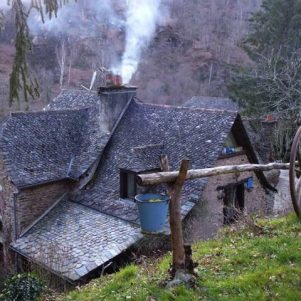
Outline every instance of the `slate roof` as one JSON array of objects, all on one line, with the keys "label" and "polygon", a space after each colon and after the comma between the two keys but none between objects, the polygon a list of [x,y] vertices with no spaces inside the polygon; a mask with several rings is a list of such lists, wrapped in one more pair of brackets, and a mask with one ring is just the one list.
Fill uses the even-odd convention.
[{"label": "slate roof", "polygon": [[[164,145],[162,144],[155,144],[151,145],[146,145],[141,147],[135,147],[131,148],[130,153],[131,153],[130,158],[130,163],[125,164],[124,167],[126,169],[130,169],[131,171],[140,172],[153,170],[158,169],[158,159],[160,155],[164,153]],[[123,166],[121,163],[120,167],[122,168]]]},{"label": "slate roof", "polygon": [[82,90],[63,90],[53,101],[49,103],[45,110],[68,110],[81,109],[85,108],[98,106],[100,103],[100,98],[97,93],[90,92]]},{"label": "slate roof", "polygon": [[76,110],[23,113],[14,113],[3,123],[0,139],[0,149],[3,155],[7,170],[14,184],[18,187],[29,186],[64,179],[76,179],[85,172],[96,159],[108,141],[108,134],[99,130],[99,113],[97,108]]},{"label": "slate roof", "polygon": [[64,200],[58,205],[45,217],[41,220],[28,232],[11,245],[13,249],[27,258],[45,266],[50,270],[69,280],[75,281],[79,279],[116,256],[133,244],[139,240],[142,236],[138,227],[81,205]]},{"label": "slate roof", "polygon": [[215,97],[203,96],[195,96],[183,104],[184,107],[211,109],[215,109],[233,111],[238,111],[239,109],[238,105],[235,102],[228,98]]},{"label": "slate roof", "polygon": [[[134,161],[134,168],[137,161],[137,152],[140,161],[151,161],[151,169],[159,167],[159,155],[164,153],[168,155],[172,170],[178,169],[180,163],[183,158],[190,158],[192,168],[203,168],[213,166],[220,154],[225,141],[237,116],[235,112],[207,110],[145,104],[133,101],[123,117],[110,141],[98,168],[94,183],[80,192],[74,200],[108,214],[131,222],[138,223],[137,207],[133,201],[119,198],[119,176],[120,168],[132,170]],[[186,215],[198,199],[206,183],[206,179],[200,179],[187,182],[184,187],[182,214]],[[153,146],[156,150],[154,158],[147,158]]]},{"label": "slate roof", "polygon": [[[230,99],[208,97],[196,96],[187,101],[183,106],[189,108],[209,109],[218,110],[238,111],[239,107],[235,102]],[[236,121],[233,126],[232,130],[238,143],[246,150],[246,154],[250,162],[254,164],[259,164],[260,159],[253,146],[250,139],[250,133],[246,125],[242,120],[240,115],[237,115]],[[277,191],[268,181],[264,173],[260,171],[256,171],[255,173],[263,186],[272,191]]]}]

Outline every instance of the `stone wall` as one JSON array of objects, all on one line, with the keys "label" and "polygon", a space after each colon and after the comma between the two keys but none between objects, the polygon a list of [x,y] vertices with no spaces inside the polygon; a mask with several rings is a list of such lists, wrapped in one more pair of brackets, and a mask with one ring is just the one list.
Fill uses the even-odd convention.
[{"label": "stone wall", "polygon": [[0,243],[2,244],[2,248],[0,256],[3,256],[2,261],[3,267],[0,272],[0,276],[10,273],[14,271],[15,254],[9,250],[10,243],[16,239],[19,235],[48,209],[58,198],[71,189],[71,185],[67,181],[52,183],[26,189],[20,191],[14,186],[5,169],[2,158],[0,156],[0,219],[1,223],[0,234]]},{"label": "stone wall", "polygon": [[[244,203],[244,213],[248,214],[252,213],[265,214],[269,213],[273,207],[273,197],[272,193],[267,193],[260,183],[254,172],[243,172],[245,173],[221,175],[212,177],[209,178],[208,183],[202,195],[202,198],[199,204],[195,206],[191,212],[185,220],[184,225],[185,238],[188,243],[201,239],[206,239],[214,236],[223,225],[224,221],[223,208],[223,199],[217,189],[219,187],[226,186],[227,184],[238,183],[252,176],[254,180],[254,188],[249,190],[245,189]],[[245,154],[217,160],[216,166],[231,165],[248,164],[249,162]]]},{"label": "stone wall", "polygon": [[66,181],[61,181],[43,185],[22,190],[21,190],[17,197],[16,203],[17,231],[18,236],[29,226],[46,211],[49,207],[55,203],[63,194],[71,189],[71,185]]}]

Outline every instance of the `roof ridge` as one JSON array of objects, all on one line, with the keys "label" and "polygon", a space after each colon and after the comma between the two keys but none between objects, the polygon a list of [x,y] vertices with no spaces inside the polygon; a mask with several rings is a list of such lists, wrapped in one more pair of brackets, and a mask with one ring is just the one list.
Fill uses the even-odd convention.
[{"label": "roof ridge", "polygon": [[229,100],[233,101],[230,97],[222,96],[214,96],[198,95],[198,96],[196,95],[194,96],[192,96],[189,100],[193,99],[206,98],[210,99],[223,100]]},{"label": "roof ridge", "polygon": [[86,108],[70,109],[50,110],[46,110],[32,111],[27,112],[23,111],[11,112],[8,118],[17,116],[28,115],[33,115],[52,114],[67,113],[72,112],[87,111],[93,108],[94,107],[84,107]]},{"label": "roof ridge", "polygon": [[71,91],[74,92],[84,92],[90,94],[97,95],[97,91],[91,90],[88,91],[88,90],[78,88],[78,89],[75,88],[71,89],[65,88],[60,90],[62,91],[60,92],[64,92],[68,91],[67,92]]},{"label": "roof ridge", "polygon": [[135,103],[139,106],[143,106],[156,107],[164,109],[173,109],[180,110],[193,111],[212,112],[226,112],[238,114],[238,112],[233,110],[220,109],[216,109],[198,108],[192,107],[178,106],[162,104],[157,104],[143,103],[139,103],[135,101]]}]

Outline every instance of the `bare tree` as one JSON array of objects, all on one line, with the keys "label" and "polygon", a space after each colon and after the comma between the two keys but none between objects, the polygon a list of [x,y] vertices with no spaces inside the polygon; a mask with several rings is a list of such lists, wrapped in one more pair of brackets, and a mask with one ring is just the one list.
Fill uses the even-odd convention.
[{"label": "bare tree", "polygon": [[75,47],[69,47],[69,51],[68,60],[69,60],[68,65],[68,80],[67,84],[69,88],[70,85],[71,75],[72,66],[74,62],[74,59],[76,54]]},{"label": "bare tree", "polygon": [[60,68],[60,79],[59,81],[61,90],[63,88],[63,84],[64,80],[65,69],[66,53],[65,41],[64,38],[61,42],[60,46],[56,48],[56,53],[58,64]]}]

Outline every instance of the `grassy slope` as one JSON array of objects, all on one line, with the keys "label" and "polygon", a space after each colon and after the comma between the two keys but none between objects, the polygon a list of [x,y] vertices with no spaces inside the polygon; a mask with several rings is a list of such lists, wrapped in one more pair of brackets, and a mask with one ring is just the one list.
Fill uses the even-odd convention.
[{"label": "grassy slope", "polygon": [[227,228],[220,233],[216,239],[194,245],[194,258],[199,263],[196,287],[192,289],[182,286],[169,290],[163,289],[163,284],[168,274],[167,271],[171,256],[166,256],[157,262],[145,262],[142,266],[131,265],[112,275],[94,281],[78,290],[63,296],[62,300],[98,301],[103,300],[107,301],[114,300],[161,300],[210,300],[214,301],[223,300],[257,300],[301,300],[301,223],[292,215],[286,218],[267,220],[258,220],[256,229],[244,226],[237,229]]}]

